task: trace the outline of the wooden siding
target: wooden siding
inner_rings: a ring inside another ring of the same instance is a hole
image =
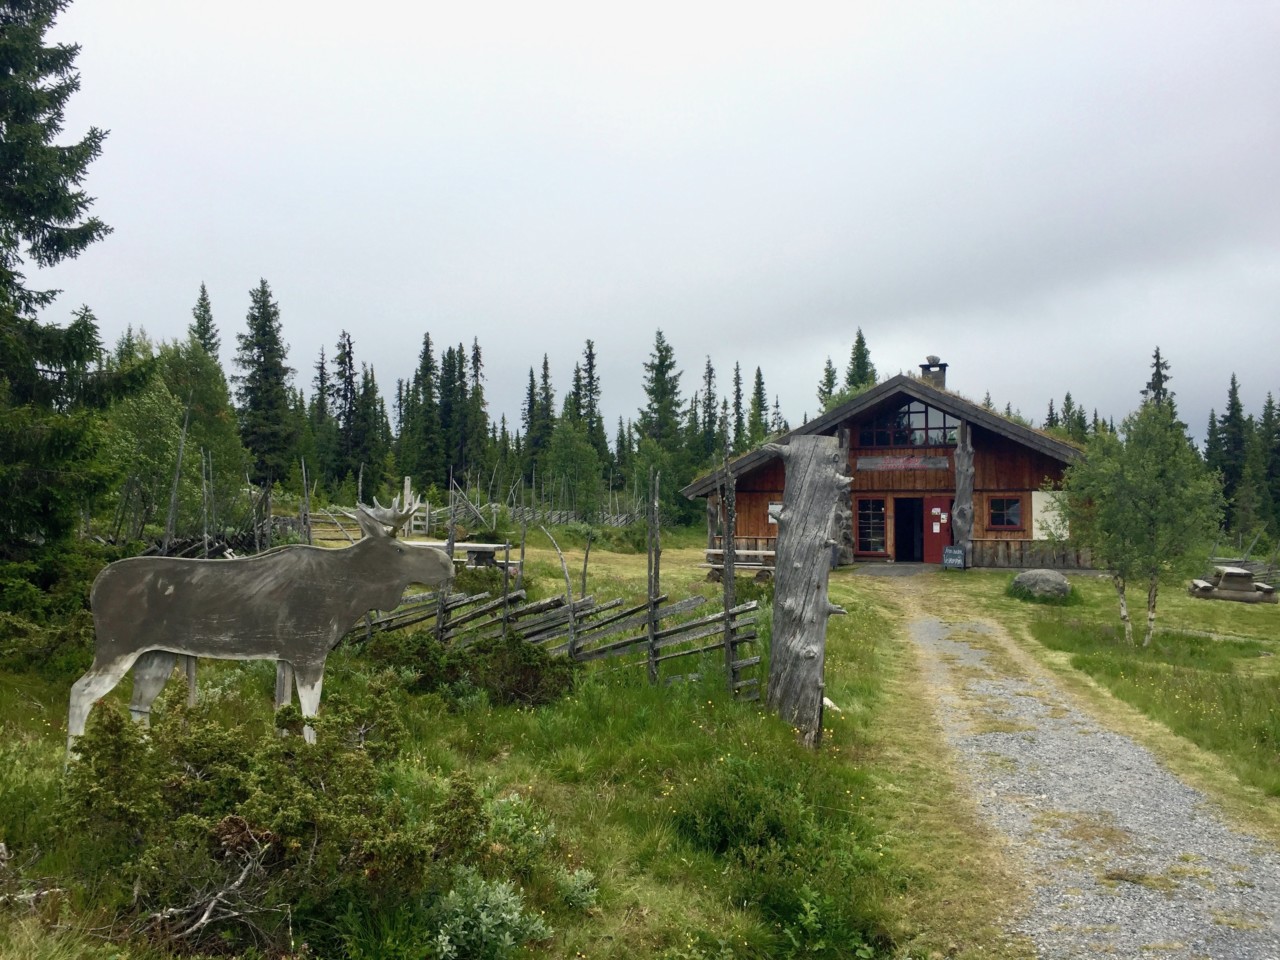
[[[1064,467],[1058,460],[985,428],[973,426],[975,474],[974,566],[1047,566],[1065,568],[1088,566],[1087,560],[1061,546],[1031,540],[1032,492],[1041,489],[1046,480],[1060,481]],[[869,559],[895,555],[895,497],[949,496],[955,492],[954,448],[946,446],[912,447],[858,447],[859,421],[851,420],[842,425],[850,431],[849,469],[852,522],[856,525],[856,500],[860,498],[883,498],[886,506],[886,554],[864,555]],[[782,501],[785,475],[781,459],[776,457],[737,478],[738,545],[764,543],[777,536],[777,526],[768,522],[768,503]],[[945,458],[948,469],[856,470],[858,457],[898,457]],[[1008,529],[989,528],[991,497],[1016,497],[1022,499],[1022,528]]]
[[[973,427],[975,477],[974,482],[975,493],[998,491],[1022,492],[1040,489],[1046,479],[1056,482],[1061,480],[1064,467],[1059,461],[1023,446],[1010,439],[978,427]]]
[[[1090,569],[1092,562],[1088,551],[1046,541],[974,539],[972,543],[972,562],[974,567],[1015,568]]]

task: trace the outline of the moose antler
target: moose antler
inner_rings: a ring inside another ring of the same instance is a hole
[[[399,530],[405,523],[422,505],[421,497],[416,497],[407,507],[403,506],[401,497],[396,497],[389,507],[383,507],[374,496],[374,504],[372,508],[362,504],[359,505],[360,509],[379,522],[389,527],[394,531]]]

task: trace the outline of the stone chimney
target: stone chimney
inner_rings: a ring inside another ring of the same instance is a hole
[[[926,358],[926,363],[920,365],[920,379],[939,389],[946,389],[946,376],[947,364],[940,361],[939,357],[931,355]]]

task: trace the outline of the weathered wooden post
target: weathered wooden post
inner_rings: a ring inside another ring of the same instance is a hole
[[[646,624],[647,640],[648,676],[651,684],[657,684],[659,675],[657,657],[657,599],[660,594],[660,559],[661,555],[660,532],[659,495],[660,473],[650,466],[650,495],[648,507],[648,591]]]
[[[829,615],[846,612],[828,601],[828,586],[832,522],[838,499],[847,493],[850,478],[843,473],[840,444],[836,437],[800,436],[785,446],[771,444],[765,448],[783,458],[786,474],[783,507],[778,517],[773,628],[767,702],[784,720],[797,728],[802,744],[816,748],[822,735],[826,628]]]
[[[970,424],[961,420],[957,433],[957,444],[954,456],[956,483],[956,493],[952,510],[953,542],[964,550],[964,564],[966,569],[972,565],[972,535],[974,516],[974,452]]]
[[[722,539],[722,575],[725,616],[724,631],[726,679],[730,693],[734,691],[737,678],[732,665],[737,656],[733,641],[735,629],[734,620],[729,614],[736,604],[735,544],[736,532],[736,479],[733,475],[728,456],[728,440],[726,435],[723,457],[724,461],[724,485],[721,499],[724,507],[724,519]]]

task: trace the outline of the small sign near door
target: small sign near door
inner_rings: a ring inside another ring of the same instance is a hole
[[[965,570],[965,564],[964,549],[960,546],[944,546],[943,551],[942,564],[944,569],[952,569]]]

